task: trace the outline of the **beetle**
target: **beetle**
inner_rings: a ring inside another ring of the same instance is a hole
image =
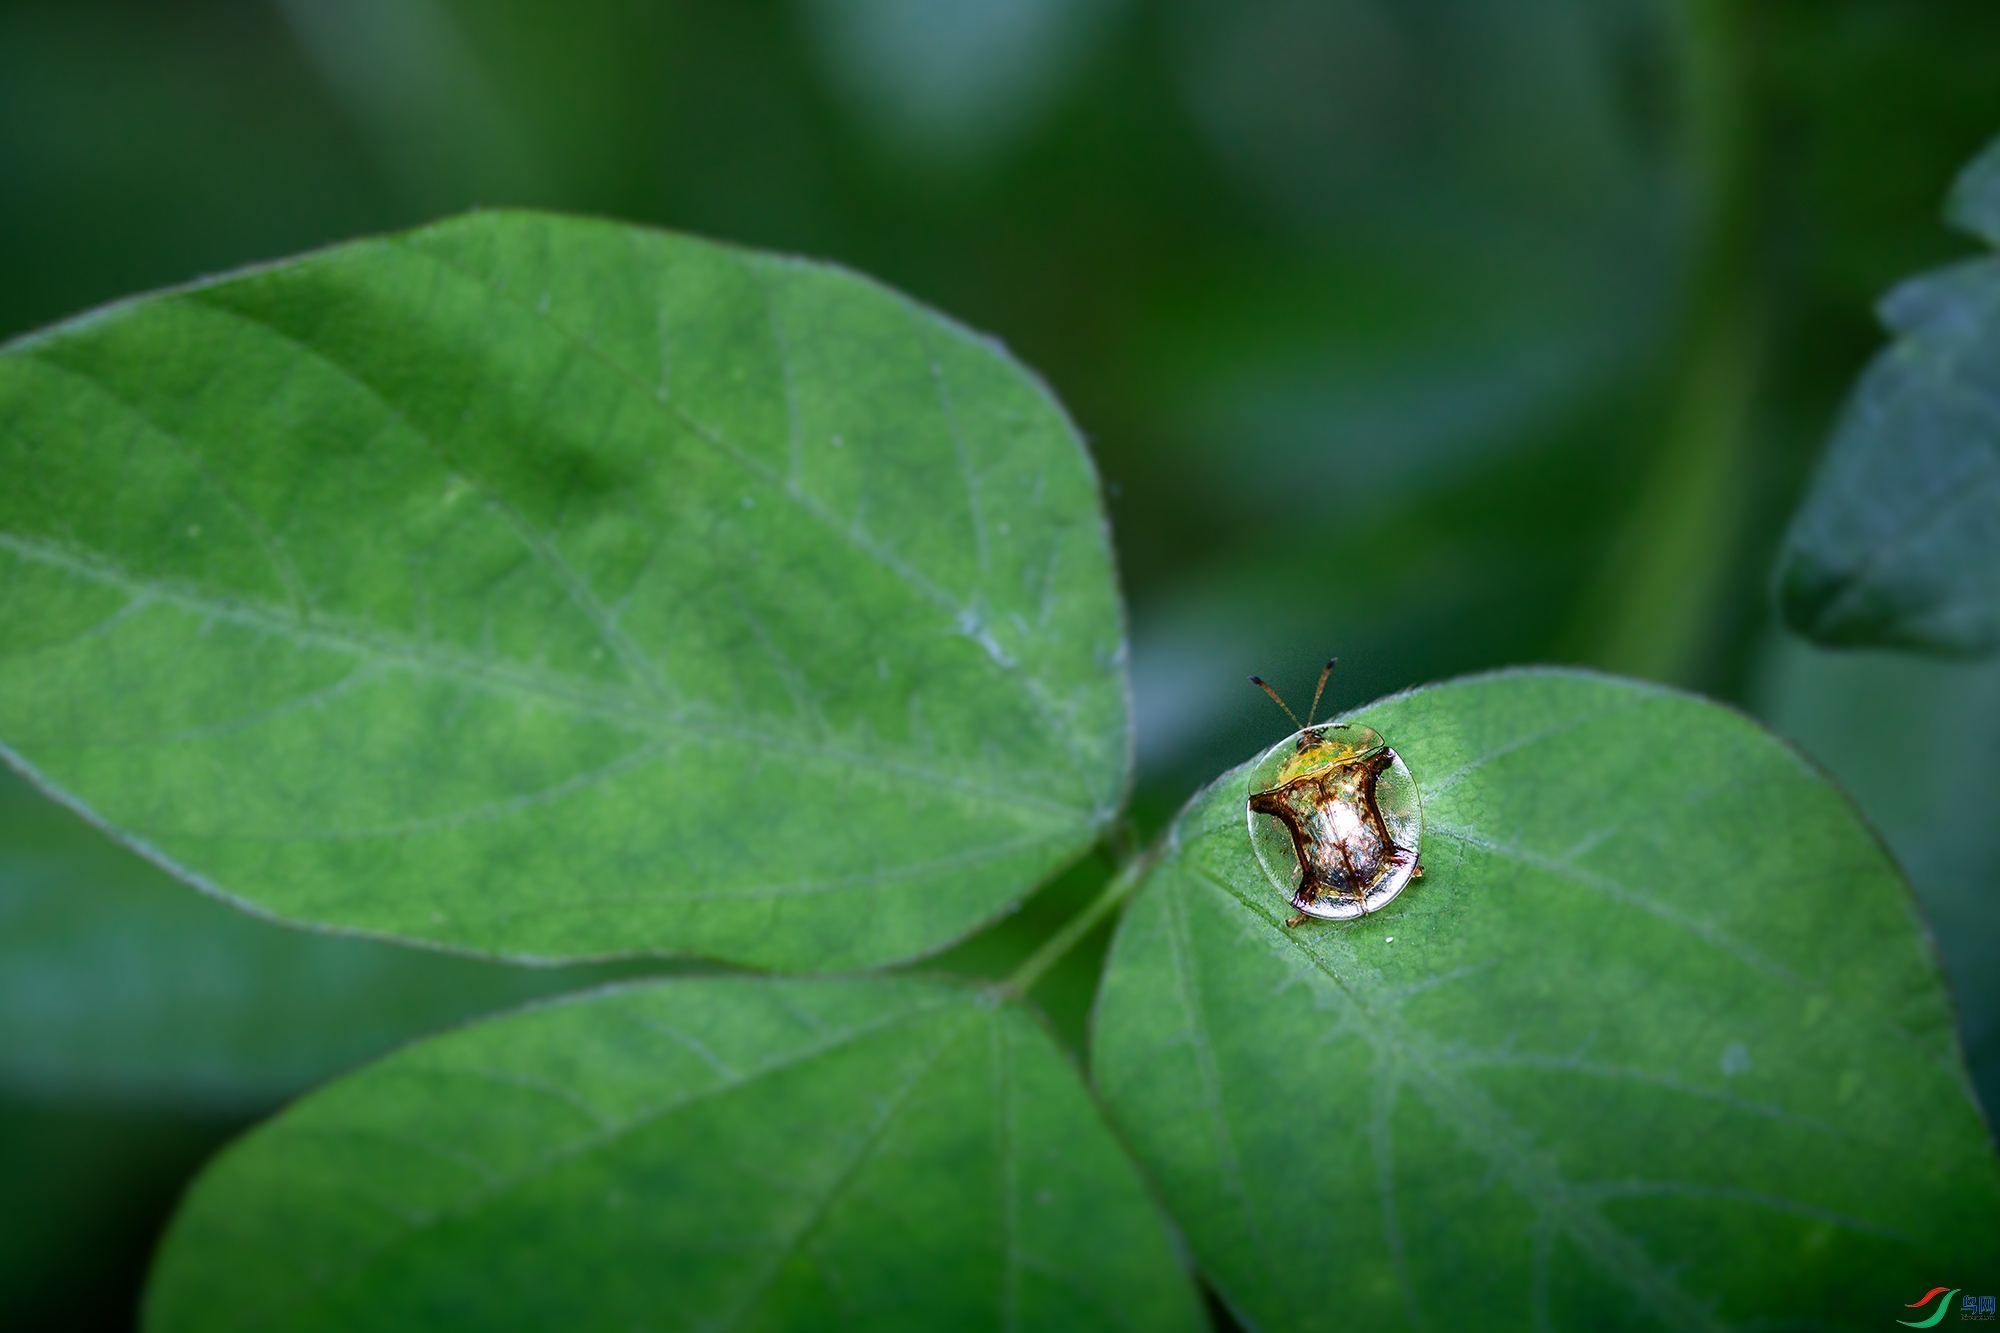
[[[1290,716],[1298,731],[1256,761],[1251,768],[1246,813],[1254,849],[1274,883],[1287,893],[1296,912],[1285,924],[1293,929],[1309,918],[1350,919],[1378,911],[1424,873],[1420,863],[1421,809],[1416,783],[1400,756],[1375,729],[1355,723],[1311,723],[1336,657],[1322,671],[1306,723],[1301,723],[1272,687],[1255,675],[1249,678]]]

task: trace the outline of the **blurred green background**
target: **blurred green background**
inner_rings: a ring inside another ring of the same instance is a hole
[[[1781,634],[1768,595],[1774,551],[1848,385],[1881,339],[1870,307],[1893,281],[1973,249],[1937,220],[1953,174],[2000,126],[2000,9],[1987,0],[1515,0],[740,0],[726,5],[634,0],[0,0],[0,337],[130,293],[483,204],[530,204],[607,214],[850,263],[1002,338],[1052,383],[1090,439],[1106,481],[1132,615],[1142,823],[1162,820],[1198,783],[1289,729],[1243,675],[1304,695],[1325,654],[1340,654],[1336,707],[1427,680],[1528,660],[1581,662],[1705,690],[1766,717],[1847,783],[1910,873],[1956,986],[1970,1060],[1988,1106],[2000,1095],[2000,930],[2000,669],[1879,654],[1823,654]],[[174,884],[11,778],[0,778],[0,1326],[125,1327],[156,1231],[185,1179],[229,1135],[301,1088],[412,1034],[621,970],[526,974],[269,927]],[[1102,875],[1085,865],[945,965],[997,970]],[[1094,958],[1072,957],[1038,993],[1071,1040],[1081,1040]]]

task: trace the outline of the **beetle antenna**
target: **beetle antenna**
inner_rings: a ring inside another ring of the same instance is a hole
[[[1305,730],[1304,726],[1300,724],[1296,716],[1272,687],[1265,682],[1261,677],[1254,675],[1248,677],[1251,683],[1265,692],[1287,715],[1301,731]]]
[[[1332,657],[1328,661],[1319,678],[1308,717],[1305,729],[1310,728],[1323,692],[1332,669],[1338,664],[1338,657]]]

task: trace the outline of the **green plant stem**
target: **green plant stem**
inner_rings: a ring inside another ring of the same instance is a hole
[[[1613,673],[1695,685],[1708,658],[1730,572],[1738,556],[1747,502],[1748,454],[1755,445],[1754,416],[1762,351],[1762,319],[1748,301],[1730,302],[1701,323],[1658,453],[1628,524],[1629,544],[1614,569],[1590,659]]]
[[[1019,999],[1034,987],[1051,967],[1107,916],[1116,910],[1135,890],[1153,860],[1153,852],[1147,851],[1125,861],[1095,898],[1040,945],[996,988],[997,993],[1006,999]]]
[[[1674,360],[1673,385],[1662,405],[1662,429],[1617,550],[1585,605],[1572,638],[1592,664],[1619,673],[1698,686],[1711,655],[1733,567],[1742,558],[1753,452],[1758,444],[1755,418],[1765,359],[1767,300],[1761,273],[1761,124],[1757,102],[1758,40],[1752,17],[1737,0],[1688,0],[1692,159],[1698,164],[1704,222]]]

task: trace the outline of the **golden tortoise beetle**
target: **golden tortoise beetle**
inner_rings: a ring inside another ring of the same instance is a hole
[[[1307,722],[1302,725],[1275,691],[1257,676],[1249,678],[1281,707],[1300,729],[1253,762],[1248,773],[1247,819],[1252,846],[1266,874],[1298,911],[1285,924],[1294,928],[1309,917],[1337,920],[1358,918],[1384,907],[1424,872],[1420,864],[1421,804],[1417,786],[1405,763],[1377,731],[1358,723],[1311,723],[1335,659],[1322,671]]]

